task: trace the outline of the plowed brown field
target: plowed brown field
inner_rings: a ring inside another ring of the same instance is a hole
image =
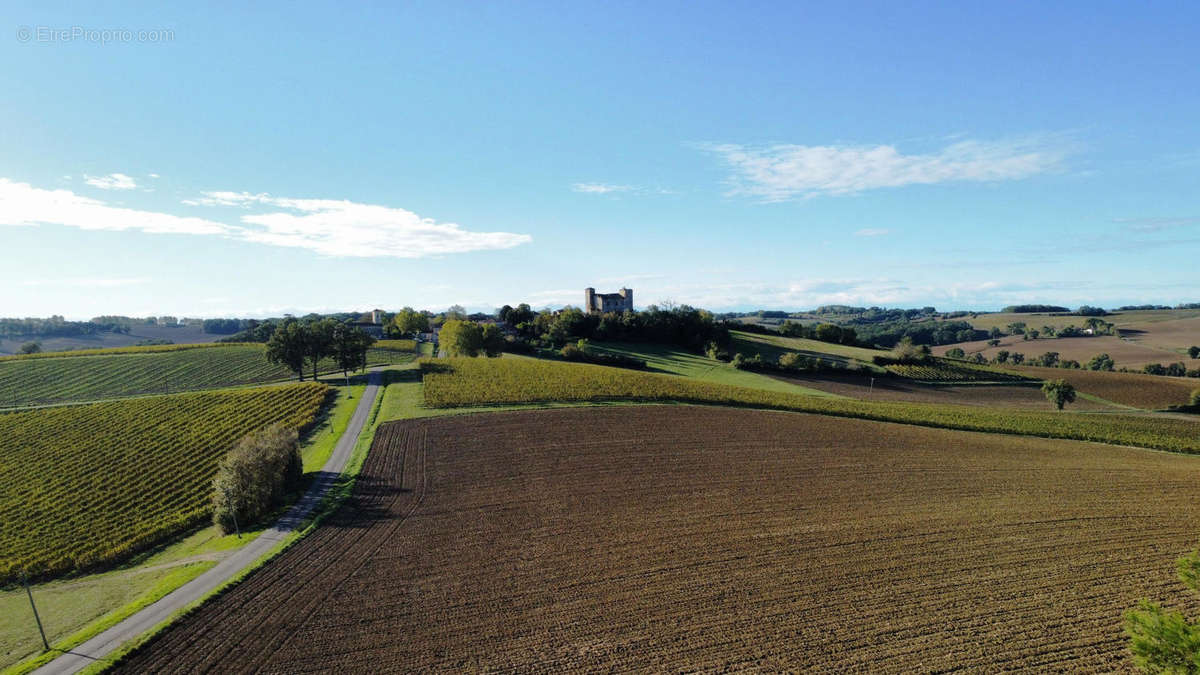
[[[379,431],[352,499],[318,530],[223,596],[188,616],[119,666],[124,671],[301,672],[319,670],[388,672],[421,670],[652,671],[737,669],[871,672],[1128,669],[1120,615],[1142,597],[1187,600],[1173,576],[1173,559],[1196,545],[1200,500],[1200,458],[1075,442],[980,434],[790,413],[689,406],[640,406],[525,411],[388,423]]]

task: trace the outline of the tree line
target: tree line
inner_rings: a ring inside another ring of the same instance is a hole
[[[270,362],[284,366],[297,375],[299,380],[303,382],[305,362],[311,364],[313,380],[317,379],[319,362],[330,357],[347,378],[350,371],[366,368],[367,360],[367,351],[376,340],[357,327],[328,318],[308,321],[285,319],[273,331],[266,344],[266,357]]]

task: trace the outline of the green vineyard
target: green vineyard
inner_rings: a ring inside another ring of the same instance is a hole
[[[905,423],[944,428],[1104,442],[1190,453],[1200,453],[1200,422],[1189,419],[985,409],[981,407],[869,401],[820,397],[731,386],[679,377],[592,365],[524,359],[461,358],[422,362],[424,402],[434,408],[560,402],[639,401],[665,401],[745,406]]]
[[[929,363],[911,364],[894,364],[886,366],[887,370],[896,375],[915,380],[929,382],[1019,382],[1023,381],[1034,382],[1033,379],[987,367],[938,359]]]
[[[122,353],[93,356],[63,356],[59,358],[19,359],[0,363],[0,407],[8,408],[34,405],[97,400],[148,394],[161,394],[281,381],[296,377],[283,367],[267,362],[262,344],[233,344],[210,347],[136,353]],[[393,349],[391,345],[410,346],[412,341],[385,341],[386,347],[376,347],[368,350],[368,361],[371,365],[404,363],[414,359],[413,349]],[[322,373],[336,372],[334,364],[330,361],[322,364]]]
[[[118,561],[208,519],[211,484],[219,460],[242,435],[279,421],[298,428],[312,424],[331,389],[324,384],[308,383],[249,389],[171,395],[0,414],[0,570],[0,585],[23,575],[47,577]]]

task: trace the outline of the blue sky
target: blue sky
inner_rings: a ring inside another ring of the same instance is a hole
[[[716,309],[804,308],[826,303],[989,309],[1024,301],[1106,305],[1200,301],[1195,265],[1200,246],[1200,6],[1192,3],[474,3],[284,4],[167,6],[108,3],[89,8],[34,2],[7,4],[0,54],[0,315],[257,315],[359,308],[580,304],[583,288],[634,287],[638,306],[667,299]]]

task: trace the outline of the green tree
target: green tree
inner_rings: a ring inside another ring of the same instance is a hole
[[[1191,392],[1189,403],[1191,407],[1200,407],[1200,389],[1196,389]]]
[[[1025,358],[1025,354],[1018,352],[1014,352],[1009,357],[1011,362],[1016,365],[1020,365],[1024,362]]]
[[[480,343],[482,351],[489,357],[498,357],[503,353],[506,341],[503,333],[497,325],[493,324],[485,324],[481,326]],[[586,340],[580,340],[581,345],[586,344]]]
[[[1200,673],[1200,623],[1191,622],[1178,611],[1165,609],[1159,604],[1143,598],[1137,608],[1126,613],[1124,627],[1130,641],[1130,647],[1135,665],[1145,673]],[[1176,560],[1177,577],[1185,586],[1193,591],[1200,591],[1200,552],[1195,551]]]
[[[1200,358],[1200,346],[1191,346],[1188,350],[1188,354],[1190,358],[1195,359]]]
[[[282,365],[298,375],[299,380],[303,381],[303,370],[306,352],[307,340],[307,332],[305,326],[294,319],[287,319],[278,326],[267,342],[266,349],[266,357],[272,363]]]
[[[992,339],[997,339],[1002,338],[1003,334],[1001,330],[998,326],[992,326],[989,332],[989,337]]]
[[[242,438],[220,463],[217,474],[213,481],[213,522],[226,533],[260,520],[301,487],[303,479],[303,467],[298,444],[298,434],[296,430],[279,423]]]
[[[428,332],[430,328],[429,317],[422,312],[418,312],[410,307],[405,307],[397,313],[393,319],[392,325],[397,332],[401,335],[411,335],[422,332]]]
[[[445,320],[457,320],[461,321],[467,319],[467,314],[464,307],[456,304],[451,306],[445,313],[444,316]]]
[[[450,356],[461,356],[474,357],[478,355],[483,346],[483,332],[480,326],[473,322],[451,319],[444,323],[439,333],[439,347]]]
[[[360,329],[343,323],[338,323],[333,328],[331,349],[332,355],[338,367],[342,369],[348,385],[348,372],[365,368],[367,363],[367,352],[370,346],[375,343],[375,339]]]
[[[1007,350],[999,350],[995,356],[995,361],[1002,364],[1007,362],[1011,353]]]
[[[1076,390],[1072,385],[1064,380],[1045,381],[1041,388],[1048,401],[1052,403],[1061,411],[1066,403],[1073,403],[1076,399]]]
[[[965,351],[961,348],[955,347],[946,351],[945,356],[949,358],[960,359],[965,358]]]
[[[989,339],[987,342],[988,346],[992,347],[996,347],[1000,345],[1000,340],[998,339],[992,338],[994,339]]]
[[[18,350],[22,354],[33,354],[42,352],[42,346],[40,342],[32,341],[22,344]]]
[[[1090,370],[1101,371],[1114,371],[1115,361],[1106,353],[1102,353],[1094,356],[1089,360],[1086,367]]]
[[[338,323],[332,319],[320,319],[309,322],[305,327],[305,355],[312,365],[313,379],[317,380],[319,363],[322,359],[333,355],[333,349],[334,331]]]

